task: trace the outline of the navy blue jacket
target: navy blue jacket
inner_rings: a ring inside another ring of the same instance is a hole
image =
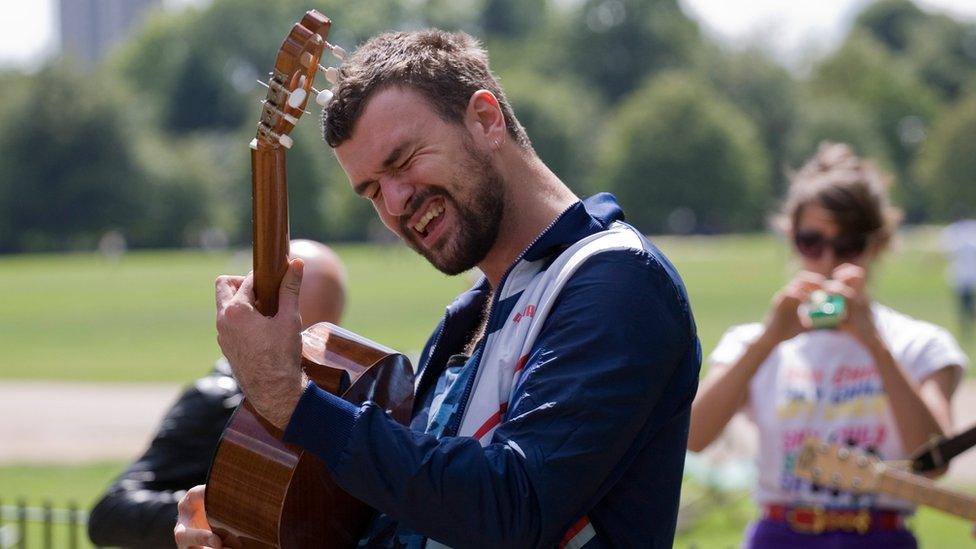
[[[413,428],[401,427],[372,402],[358,407],[310,385],[301,398],[285,432],[285,441],[300,445],[323,459],[337,483],[351,494],[381,511],[397,528],[398,537],[385,540],[392,545],[412,531],[453,547],[555,547],[572,526],[587,516],[597,535],[585,547],[623,546],[670,547],[673,542],[692,400],[697,388],[701,351],[686,291],[673,265],[646,239],[643,250],[608,251],[588,259],[568,281],[545,322],[502,423],[486,448],[471,438],[453,436],[464,410],[461,406],[441,439],[422,433],[436,381],[452,355],[459,353],[478,325],[490,289],[484,281],[452,303],[422,353]],[[566,210],[521,256],[531,261],[555,256],[569,245],[623,218],[623,213],[610,194],[599,194]],[[511,313],[518,296],[493,302],[487,325],[488,334],[500,327]],[[477,349],[466,367],[477,368]]]

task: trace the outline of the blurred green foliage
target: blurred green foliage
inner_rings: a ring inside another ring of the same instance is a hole
[[[802,71],[788,71],[759,49],[735,50],[713,43],[679,7],[677,0],[363,0],[320,7],[334,20],[330,40],[351,49],[379,31],[435,26],[472,33],[481,39],[492,55],[493,67],[542,159],[581,196],[604,189],[616,192],[632,220],[644,231],[726,232],[759,229],[785,187],[784,172],[799,165],[825,139],[851,142],[859,153],[875,158],[896,176],[895,194],[911,222],[946,221],[953,202],[973,202],[971,160],[976,154],[972,133],[976,74],[976,25],[922,10],[909,0],[879,0],[863,8],[843,44]],[[119,230],[133,247],[175,247],[199,244],[208,234],[222,234],[238,245],[250,240],[250,166],[246,144],[253,135],[263,91],[255,82],[270,69],[283,36],[308,7],[307,1],[215,0],[201,7],[155,12],[133,36],[97,67],[84,73],[59,59],[31,73],[5,72],[0,79],[0,252],[91,249],[107,231]],[[315,111],[295,129],[295,145],[288,156],[292,233],[310,238],[359,241],[384,237],[369,204],[350,193],[343,172],[319,136]]]
[[[697,229],[712,233],[758,229],[769,195],[767,170],[769,162],[758,133],[752,122],[695,77],[680,73],[671,73],[648,79],[645,86],[626,100],[610,122],[600,152],[600,160],[592,188],[606,187],[625,203],[628,219],[647,232],[690,232]]]

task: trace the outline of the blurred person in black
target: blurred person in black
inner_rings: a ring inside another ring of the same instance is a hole
[[[212,371],[184,391],[165,415],[148,449],[113,482],[92,509],[88,524],[89,538],[97,545],[149,548],[154,547],[173,547],[173,529],[177,515],[177,505],[187,489],[206,481],[209,466],[224,427],[243,397],[226,358],[220,357]],[[345,271],[337,256],[326,245],[308,240],[294,240],[290,246],[290,257],[304,259],[306,276],[302,280],[300,308],[303,329],[322,321],[336,323],[340,321],[345,302]]]

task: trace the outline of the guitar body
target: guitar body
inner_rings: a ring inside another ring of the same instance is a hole
[[[281,433],[257,414],[245,401],[236,411],[225,430],[212,463],[206,491],[206,507],[211,528],[231,547],[250,548],[283,548],[354,547],[364,531],[372,514],[372,509],[345,493],[334,483],[322,461],[297,447],[280,442]],[[404,356],[357,335],[327,323],[319,323],[303,332],[303,366],[308,376],[320,387],[357,404],[369,400],[383,406],[402,424],[409,421],[413,399],[413,374],[411,365]]]

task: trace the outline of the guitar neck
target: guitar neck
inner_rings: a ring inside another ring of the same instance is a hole
[[[287,180],[284,147],[262,145],[251,149],[252,167],[252,209],[254,289],[257,309],[266,316],[273,316],[277,313],[279,287],[287,268],[287,257],[289,246]]]
[[[976,521],[976,497],[951,491],[938,486],[930,480],[904,471],[886,467],[880,476],[876,491],[909,501],[935,508],[971,521]]]

